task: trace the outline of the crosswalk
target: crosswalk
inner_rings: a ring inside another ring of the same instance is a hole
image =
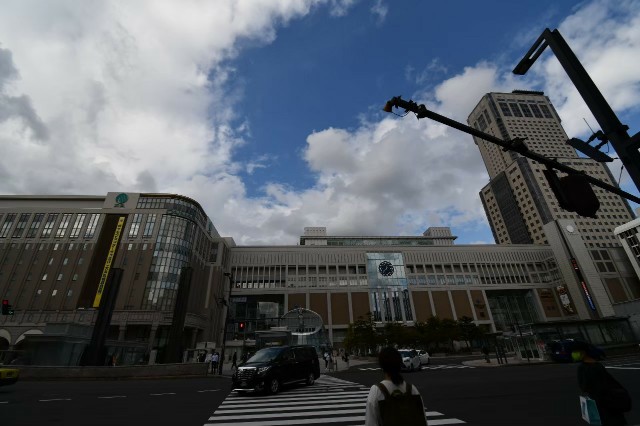
[[[228,396],[208,420],[205,426],[279,426],[300,425],[363,426],[365,418],[365,405],[369,389],[363,385],[329,376],[322,375],[313,386],[303,386],[286,389],[279,394],[266,396],[258,395],[239,395],[233,392]],[[438,425],[463,424],[462,420],[445,417],[441,412],[425,410],[429,426]]]
[[[447,365],[430,365],[422,366],[422,370],[433,370],[454,369],[472,369],[477,367],[458,364],[449,364]],[[377,367],[362,367],[358,370],[367,371],[378,371],[381,369]]]
[[[640,370],[640,356],[634,354],[629,356],[615,358],[603,362],[606,368],[610,369],[631,370]]]

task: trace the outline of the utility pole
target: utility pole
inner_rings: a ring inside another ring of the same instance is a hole
[[[227,330],[229,317],[229,313],[231,300],[230,301],[233,283],[233,277],[231,273],[224,273],[224,276],[229,279],[229,288],[228,297],[225,301],[224,297],[221,302],[226,308],[223,334],[222,343],[222,347],[219,362],[219,374],[222,374],[223,369],[223,365],[225,354],[227,334]]]
[[[524,75],[543,52],[548,45],[551,49],[598,122],[605,136],[610,142],[624,166],[627,170],[636,187],[640,190],[640,132],[631,137],[627,134],[628,126],[622,124],[576,56],[557,29],[552,31],[547,28],[538,38],[526,55],[513,70],[513,74]]]

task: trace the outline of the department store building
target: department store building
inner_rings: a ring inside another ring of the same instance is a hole
[[[626,329],[612,336],[608,320],[619,322],[612,305],[640,297],[638,278],[621,247],[587,248],[571,220],[556,220],[544,225],[548,244],[457,245],[449,227],[430,227],[421,236],[332,236],[322,227],[305,228],[297,246],[237,246],[231,238],[221,236],[196,200],[176,194],[110,193],[104,196],[0,196],[0,296],[13,304],[14,316],[0,316],[0,350],[19,349],[29,340],[45,346],[63,342],[71,349],[54,362],[73,365],[85,345],[104,290],[104,275],[112,267],[123,271],[107,342],[120,350],[127,362],[136,363],[162,351],[167,342],[183,267],[192,268],[182,348],[220,347],[226,320],[228,346],[246,345],[255,340],[255,332],[278,327],[284,314],[297,308],[306,308],[321,316],[330,344],[340,347],[349,324],[370,313],[379,326],[394,321],[410,326],[434,316],[456,320],[466,316],[487,331],[509,335],[529,324],[562,324],[567,335],[583,334],[603,343],[634,339]]]

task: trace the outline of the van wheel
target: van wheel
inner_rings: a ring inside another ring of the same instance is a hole
[[[306,383],[308,385],[313,385],[315,381],[315,376],[313,372],[309,372],[307,376]]]
[[[280,383],[277,378],[273,378],[269,383],[269,392],[272,394],[276,394],[280,389]]]

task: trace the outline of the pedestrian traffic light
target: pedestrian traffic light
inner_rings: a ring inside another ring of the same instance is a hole
[[[238,326],[240,331],[244,331],[245,329],[245,322],[239,322]]]
[[[2,302],[2,315],[9,315],[9,310],[10,306],[9,304],[9,300],[5,299],[3,299]]]

